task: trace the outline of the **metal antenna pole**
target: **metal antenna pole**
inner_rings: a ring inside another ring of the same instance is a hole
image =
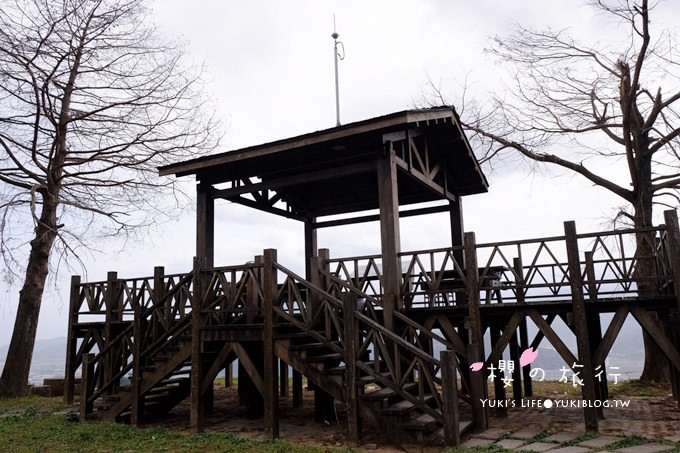
[[[344,46],[342,42],[338,41],[339,34],[336,32],[335,15],[333,16],[334,26],[334,31],[331,36],[334,40],[334,56],[335,78],[335,87],[336,109],[336,126],[341,126],[340,117],[339,94],[338,60],[338,59],[343,60],[345,56]],[[339,54],[338,49],[338,44],[342,49],[342,55]]]

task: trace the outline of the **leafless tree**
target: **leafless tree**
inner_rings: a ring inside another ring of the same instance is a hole
[[[52,255],[76,252],[96,234],[121,235],[149,225],[165,213],[160,201],[173,187],[171,181],[157,179],[156,167],[188,156],[208,152],[217,145],[216,123],[201,94],[200,71],[185,62],[181,47],[163,40],[149,23],[141,0],[3,0],[0,10],[0,157],[1,249],[8,270],[19,267],[24,275],[10,347],[0,382],[0,395],[20,395],[26,392],[39,312]],[[23,246],[18,242],[27,234],[33,239]]]
[[[675,36],[670,29],[652,28],[651,13],[661,13],[662,4],[650,5],[647,0],[600,0],[589,2],[589,6],[627,32],[613,45],[579,43],[566,31],[534,30],[518,26],[511,36],[494,39],[490,51],[508,72],[511,82],[501,95],[496,95],[486,104],[466,105],[462,117],[465,126],[481,144],[484,159],[499,162],[514,155],[525,159],[527,163],[547,163],[582,176],[595,185],[616,194],[623,201],[613,217],[639,229],[652,226],[653,207],[677,208],[680,203],[680,141],[680,60]],[[646,381],[667,381],[667,367],[663,366],[662,355],[653,342],[645,335],[646,360],[642,379]],[[650,240],[638,235],[638,256],[649,256]],[[652,288],[640,277],[638,284],[639,292],[654,292]],[[645,262],[638,263],[638,272],[645,274]]]

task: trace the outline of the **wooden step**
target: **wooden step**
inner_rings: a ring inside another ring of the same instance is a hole
[[[292,351],[304,351],[317,349],[330,348],[329,343],[317,342],[310,343],[304,343],[291,345],[289,348]],[[337,346],[341,345],[337,340],[331,343]]]
[[[345,357],[340,353],[327,353],[327,354],[307,356],[304,361],[311,362],[324,362],[337,360],[341,360]]]
[[[424,431],[429,432],[437,429],[440,425],[434,417],[429,414],[421,414],[401,424],[401,426],[404,430],[413,431]]]
[[[373,401],[380,401],[385,399],[389,399],[400,395],[397,391],[389,387],[385,387],[378,390],[362,395],[362,400]],[[402,388],[403,391],[408,393],[418,385],[414,382],[405,384]]]
[[[380,410],[381,414],[388,415],[402,416],[409,413],[417,407],[414,404],[407,400],[402,400],[387,407]],[[427,404],[434,399],[434,395],[425,395],[423,398],[423,403]]]

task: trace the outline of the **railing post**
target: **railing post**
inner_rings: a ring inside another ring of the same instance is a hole
[[[483,402],[487,397],[486,374],[486,370],[482,370],[475,372],[468,370],[470,377],[470,385],[471,401],[475,431],[483,431],[488,429],[488,407],[484,406]],[[468,360],[470,364],[485,361],[478,344],[468,344]]]
[[[664,212],[664,217],[666,226],[668,258],[673,280],[673,287],[677,305],[677,309],[669,317],[668,323],[670,323],[669,336],[676,349],[680,347],[680,336],[678,326],[680,322],[680,227],[676,210],[668,210]],[[673,398],[674,396],[680,408],[680,370],[676,369],[669,361]]]
[[[94,389],[94,354],[88,353],[83,356],[82,363],[81,388],[80,403],[80,420],[85,422],[88,418],[88,416],[92,411],[93,407],[92,403],[88,401]]]
[[[664,218],[667,230],[668,252],[671,270],[673,278],[675,296],[678,310],[680,311],[680,229],[677,212],[674,210],[668,210],[664,212]]]
[[[345,399],[345,403],[347,410],[347,419],[348,439],[355,447],[359,444],[361,436],[361,422],[359,416],[359,396],[357,384],[356,356],[357,340],[356,326],[354,316],[357,305],[357,296],[349,292],[342,294],[343,308],[344,333],[345,389],[346,394]]]
[[[65,367],[64,394],[64,402],[69,405],[73,404],[75,389],[75,375],[77,359],[77,333],[75,327],[78,322],[78,314],[80,306],[80,289],[81,277],[77,275],[71,276],[68,324],[66,360]]]
[[[166,295],[165,274],[164,266],[155,266],[154,271],[153,296],[153,300],[155,304],[163,302],[163,314],[162,316],[167,326],[172,326],[172,298],[165,299]]]
[[[143,322],[142,318],[143,308],[138,305],[134,305],[133,334],[132,368],[131,387],[131,424],[137,426],[142,422],[143,403],[141,393],[141,377],[142,366],[141,361],[143,330]]]
[[[104,342],[108,346],[115,336],[114,329],[114,323],[121,320],[122,314],[119,308],[119,286],[117,276],[117,272],[107,272],[107,279],[106,292],[104,296],[105,309]],[[115,351],[111,350],[103,361],[103,372],[101,377],[103,383],[108,383],[116,372],[117,363]],[[108,386],[107,393],[109,395],[116,393],[119,387],[115,385]]]
[[[452,446],[456,446],[460,445],[459,415],[458,406],[457,374],[456,365],[456,355],[454,351],[446,350],[440,352],[440,358],[442,378],[442,413],[444,420],[444,437],[445,445]]]
[[[476,242],[474,232],[469,232],[464,234],[465,240],[465,248],[466,278],[467,284],[465,289],[466,291],[469,314],[469,342],[476,344],[480,347],[480,353],[484,357],[483,344],[483,329],[480,312],[480,287],[478,263],[477,264]]]
[[[201,334],[202,312],[204,304],[204,296],[206,289],[204,283],[203,269],[205,269],[206,261],[204,257],[195,257],[193,269],[193,288],[191,330],[191,373],[190,406],[190,425],[191,431],[196,433],[202,431],[205,412],[205,406],[201,392],[201,385],[203,378],[203,369],[201,353]]]
[[[264,254],[263,287],[264,295],[264,395],[265,429],[273,439],[279,438],[278,401],[278,370],[274,345],[274,308],[278,285],[275,264],[277,260],[277,253],[275,249],[265,249]]]
[[[571,286],[572,306],[579,361],[582,366],[583,385],[581,387],[583,400],[590,403],[585,405],[584,412],[586,431],[598,431],[598,414],[594,403],[596,395],[588,325],[588,318],[585,305],[577,235],[574,221],[564,222],[565,236],[565,243],[568,260],[569,281]]]

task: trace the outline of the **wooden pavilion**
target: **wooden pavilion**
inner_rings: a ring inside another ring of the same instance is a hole
[[[485,192],[488,186],[454,111],[448,107],[405,111],[257,146],[160,167],[160,175],[195,176],[197,183],[197,228],[195,268],[187,274],[167,275],[158,267],[151,278],[121,279],[113,272],[105,282],[84,283],[73,277],[66,373],[66,400],[73,401],[75,371],[82,370],[81,417],[128,418],[134,423],[164,412],[189,396],[192,428],[199,431],[211,406],[212,383],[217,373],[238,361],[240,401],[263,414],[266,429],[277,438],[279,398],[288,392],[288,367],[293,368],[293,404],[300,404],[303,376],[314,389],[317,417],[322,420],[337,402],[344,409],[349,439],[359,442],[362,422],[384,426],[392,438],[457,444],[464,430],[486,428],[489,410],[480,403],[486,396],[486,371],[472,372],[469,363],[495,364],[507,348],[513,361],[519,362],[519,353],[547,339],[570,367],[581,372],[583,400],[607,398],[607,383],[595,380],[625,319],[630,313],[657,342],[671,363],[674,396],[678,399],[680,362],[677,316],[680,303],[673,284],[680,276],[680,235],[675,213],[666,213],[666,225],[647,230],[577,234],[574,222],[566,222],[563,236],[490,244],[477,244],[474,233],[464,233],[461,196]],[[249,264],[215,267],[215,199],[223,199],[304,222],[306,276],[298,276],[280,264],[275,250],[267,249]],[[317,229],[369,221],[380,222],[380,255],[332,259],[328,250],[317,248]],[[403,253],[400,246],[399,218],[448,211],[452,243],[439,249]],[[513,399],[532,396],[529,366],[511,372]],[[570,350],[550,326],[557,317],[566,321],[577,339],[577,351]],[[584,408],[586,429],[596,430],[603,409]],[[502,374],[495,379],[494,399],[506,399]],[[635,273],[642,260],[657,270],[649,275]],[[604,334],[600,313],[615,313]],[[656,291],[639,291],[641,279]],[[539,330],[531,341],[528,321]],[[491,341],[491,350],[484,352],[485,337]]]

